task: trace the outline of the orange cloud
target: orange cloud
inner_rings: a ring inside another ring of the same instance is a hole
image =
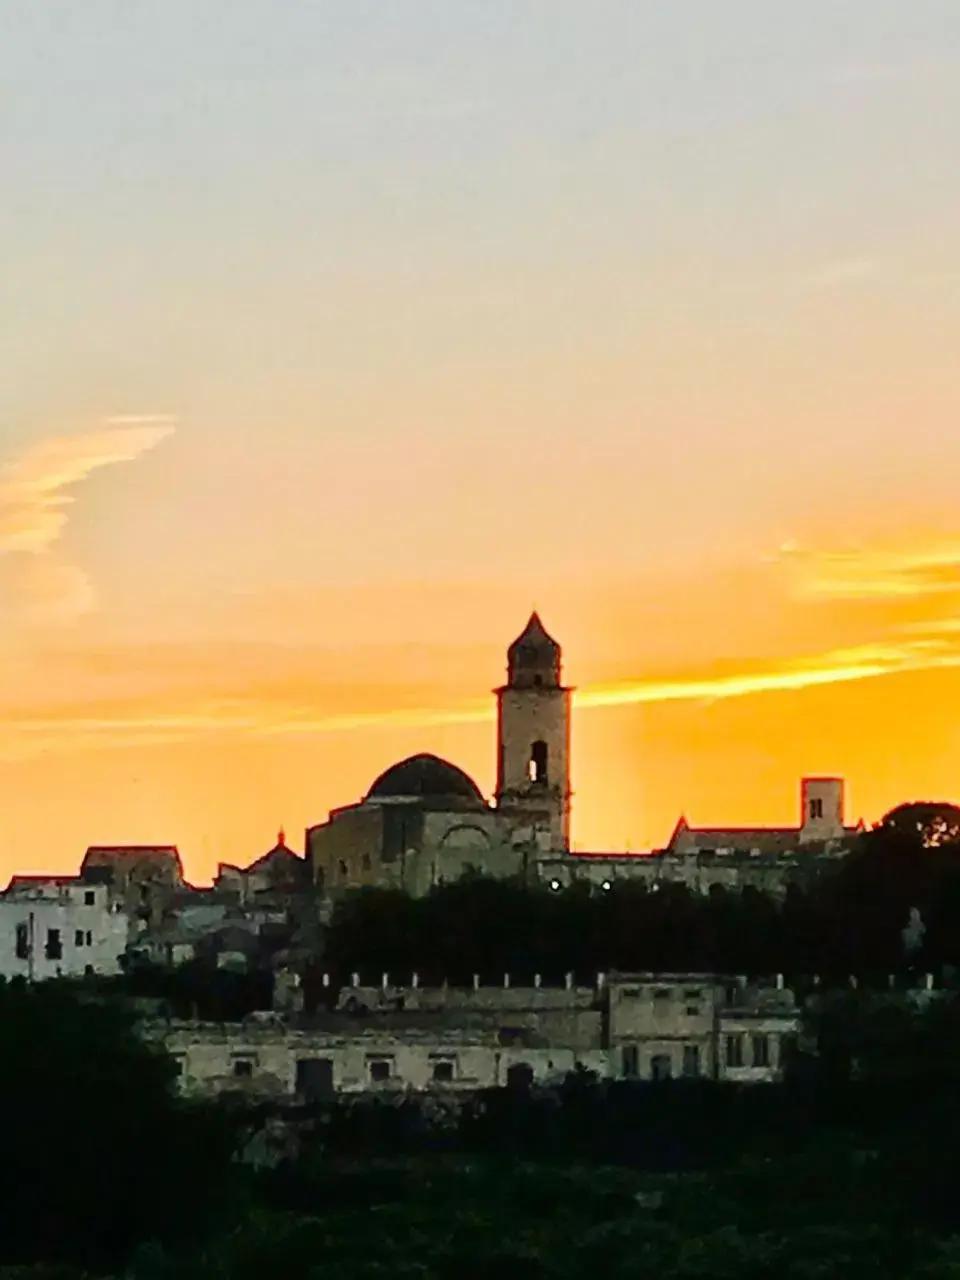
[[[463,700],[449,705],[370,705],[369,691],[354,689],[355,706],[332,706],[321,690],[305,690],[298,700],[254,688],[220,697],[173,697],[169,694],[151,699],[115,699],[98,703],[66,704],[32,709],[7,705],[0,734],[0,756],[19,759],[43,751],[65,751],[166,743],[222,735],[259,738],[341,734],[364,729],[426,728],[490,722],[494,714],[492,699]],[[960,643],[917,639],[900,645],[876,645],[832,652],[787,663],[715,675],[694,674],[676,679],[651,679],[585,686],[575,694],[575,706],[582,710],[683,701],[707,701],[755,696],[769,692],[796,690],[934,668],[960,666]],[[393,689],[395,703],[404,692]]]
[[[856,601],[960,594],[960,542],[946,542],[942,544],[906,550],[861,548],[829,552],[807,551],[794,545],[782,548],[778,560],[792,575],[795,588],[802,597]]]

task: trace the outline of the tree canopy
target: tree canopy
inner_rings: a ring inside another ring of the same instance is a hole
[[[415,971],[424,982],[469,982],[473,974],[496,984],[509,972],[515,982],[530,981],[535,973],[556,982],[572,971],[580,982],[610,970],[697,971],[835,977],[876,975],[878,981],[909,968],[960,965],[960,808],[946,804],[918,803],[899,806],[871,831],[864,833],[844,860],[788,887],[785,896],[773,898],[750,888],[697,893],[675,883],[616,882],[606,891],[579,882],[561,890],[472,876],[440,887],[416,901],[398,891],[369,889],[356,892],[336,905],[322,966],[345,982],[353,972],[375,983],[384,972],[403,983]],[[913,946],[905,945],[904,929],[913,918]]]
[[[232,1150],[231,1124],[215,1110],[190,1108],[175,1096],[173,1060],[139,1039],[129,1018],[113,1006],[86,998],[71,985],[52,982],[32,986],[16,981],[0,985],[0,1095],[5,1099],[5,1116],[0,1131],[0,1262],[66,1261],[108,1266],[124,1256],[135,1243],[151,1237],[176,1239],[206,1221],[226,1187],[225,1175]]]

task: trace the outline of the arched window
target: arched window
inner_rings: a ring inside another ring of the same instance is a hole
[[[548,747],[544,741],[538,740],[532,744],[530,758],[528,767],[529,779],[533,784],[546,784],[548,779]]]

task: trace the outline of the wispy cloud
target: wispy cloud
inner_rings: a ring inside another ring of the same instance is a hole
[[[97,470],[118,463],[132,461],[160,443],[175,430],[175,419],[166,415],[133,415],[111,418],[101,429],[80,435],[55,437],[41,442],[16,461],[0,469],[0,556],[18,557],[17,569],[5,578],[27,615],[76,614],[86,611],[94,600],[91,585],[81,568],[60,561],[54,552],[68,522],[76,486]]]
[[[233,694],[216,697],[172,697],[52,706],[34,709],[5,707],[0,732],[0,758],[19,758],[43,752],[169,744],[207,738],[255,739],[296,738],[377,730],[426,729],[491,722],[495,715],[489,699],[455,700],[446,705],[399,705],[401,689],[393,702],[371,707],[359,690],[355,709],[306,692],[300,697],[276,697],[250,686]],[[696,674],[670,679],[653,678],[587,686],[575,695],[575,706],[580,711],[684,701],[713,701],[800,690],[934,668],[960,666],[960,645],[942,639],[921,637],[812,655],[786,663],[759,664],[750,669],[718,674]]]
[[[0,757],[8,759],[36,754],[195,741],[289,739],[489,723],[493,718],[492,700],[473,691],[487,687],[475,670],[490,657],[478,652],[465,661],[433,661],[430,641],[418,649],[416,658],[398,651],[389,662],[371,662],[361,651],[323,653],[305,639],[295,644],[270,642],[101,646],[88,652],[74,647],[36,656],[43,683],[8,681],[0,706]],[[960,540],[942,539],[904,547],[859,547],[819,550],[786,543],[773,559],[774,590],[799,623],[813,615],[823,624],[809,632],[804,649],[711,663],[704,648],[672,670],[650,671],[613,682],[581,680],[574,704],[581,714],[615,707],[718,701],[800,691],[919,672],[960,668]],[[426,678],[433,669],[449,671],[446,679]],[[817,649],[817,634],[834,638]],[[29,685],[43,693],[22,692]]]
[[[782,547],[777,559],[792,572],[796,593],[811,598],[857,601],[905,598],[960,596],[960,540],[946,540],[908,549],[856,547],[832,551],[808,550],[793,544]]]

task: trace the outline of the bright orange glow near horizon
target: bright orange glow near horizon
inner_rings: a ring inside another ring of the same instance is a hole
[[[68,23],[28,4],[0,42],[0,76],[19,127],[0,142],[9,190],[0,225],[0,873],[75,869],[88,843],[177,843],[194,880],[208,881],[219,861],[246,862],[359,796],[392,761],[423,749],[453,758],[489,793],[496,773],[492,688],[502,680],[506,648],[535,606],[564,649],[566,677],[575,687],[573,839],[583,849],[660,846],[682,812],[694,823],[791,823],[802,774],[843,774],[851,818],[875,819],[900,800],[960,796],[960,430],[960,246],[960,6],[929,0],[899,5],[690,0],[685,4],[520,0],[380,6],[376,23],[352,0],[316,5],[246,0],[168,0],[154,7],[117,5],[109,26],[79,5]]]

